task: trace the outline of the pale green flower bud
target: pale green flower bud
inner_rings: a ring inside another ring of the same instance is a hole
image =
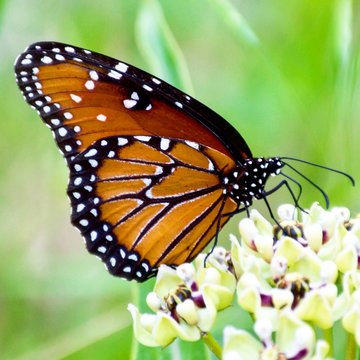
[[[304,254],[305,250],[303,246],[301,245],[295,240],[291,238],[287,237],[283,237],[282,239],[278,241],[277,245],[277,249],[275,251],[274,257],[281,257],[286,259],[287,260],[288,266],[293,266]]]
[[[270,262],[273,255],[273,240],[272,236],[267,236],[259,235],[254,238],[254,243],[257,250],[259,254],[266,262]]]
[[[340,251],[336,257],[336,264],[341,272],[345,273],[349,271],[353,271],[357,269],[358,263],[358,256],[356,250],[353,246],[350,245],[345,247],[342,251]]]
[[[286,271],[288,267],[288,262],[286,258],[282,256],[274,256],[271,261],[270,267],[273,279],[274,278],[278,278],[281,276],[285,275]]]
[[[271,336],[274,329],[273,328],[272,322],[268,319],[264,318],[260,318],[262,319],[257,320],[254,325],[254,331],[259,338],[265,345],[265,347],[271,346],[272,344]]]
[[[301,319],[307,321],[312,322],[321,328],[326,329],[330,328],[333,324],[332,309],[327,299],[318,291],[314,290],[307,293],[303,299],[299,303],[295,310],[296,315]]]
[[[185,301],[181,303],[176,306],[176,310],[179,316],[183,318],[189,325],[195,325],[198,323],[199,319],[197,309],[194,303],[191,299],[186,299]]]
[[[239,226],[239,230],[242,240],[250,249],[255,250],[256,250],[256,248],[254,242],[255,237],[259,234],[258,230],[256,227],[254,222],[249,218],[245,218],[240,221]]]
[[[333,261],[328,260],[323,262],[322,262],[320,266],[320,278],[322,282],[327,283],[335,283],[338,275],[338,269],[336,265]]]
[[[290,204],[283,204],[278,207],[277,213],[279,217],[280,221],[289,221],[297,219],[297,210],[294,205]]]
[[[329,351],[329,346],[327,342],[323,340],[318,340],[316,344],[315,350],[315,354],[311,357],[311,360],[329,360],[329,358],[327,356],[327,355]]]
[[[263,348],[262,344],[247,332],[243,330],[237,329],[231,326],[227,326],[224,330],[224,345],[222,357],[223,360],[233,360],[237,359],[246,360],[251,360],[258,359],[260,353]]]
[[[339,222],[344,222],[349,220],[350,218],[350,211],[348,208],[344,207],[334,207],[331,209],[331,213],[333,213]]]
[[[160,310],[162,306],[161,300],[158,295],[154,292],[150,292],[147,296],[146,298],[146,302],[149,307],[152,311],[156,312]]]
[[[309,245],[313,251],[318,252],[322,245],[323,241],[323,237],[322,228],[320,224],[316,223],[315,224],[311,224],[305,227],[304,228],[304,234],[307,240]]]
[[[350,308],[345,314],[342,320],[342,324],[345,330],[349,332],[355,336],[356,343],[360,346],[360,289],[355,291],[352,295],[352,304]]]
[[[176,274],[178,275],[180,279],[184,281],[186,284],[192,281],[193,281],[195,274],[195,269],[193,265],[188,263],[184,263],[184,264],[179,265],[176,270]]]
[[[294,300],[294,296],[290,290],[284,289],[273,289],[272,294],[272,301],[275,308],[279,310],[287,306],[291,306]]]

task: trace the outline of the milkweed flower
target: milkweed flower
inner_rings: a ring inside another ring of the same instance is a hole
[[[196,268],[190,264],[182,264],[175,270],[167,266],[161,266],[158,273],[154,291],[148,294],[146,301],[153,314],[140,314],[135,305],[129,304],[128,308],[133,318],[135,335],[139,342],[148,346],[166,346],[177,338],[188,341],[196,341],[200,339],[203,333],[210,331],[216,319],[217,312],[229,306],[232,301],[236,284],[235,278],[225,266],[225,258],[226,252],[219,247],[209,258],[204,268],[204,256],[198,258],[196,262],[198,266]]]
[[[349,209],[337,207],[326,211],[315,202],[308,211],[300,216],[294,206],[285,204],[278,208],[278,223],[273,225],[256,210],[251,211],[248,218],[242,219],[239,224],[239,236],[230,235],[230,251],[217,247],[210,256],[201,253],[192,264],[184,264],[176,270],[166,267],[160,268],[154,291],[148,297],[148,305],[155,313],[141,315],[133,305],[128,306],[134,320],[135,335],[139,341],[150,346],[165,346],[176,338],[194,342],[212,331],[218,311],[225,309],[232,304],[232,311],[236,311],[237,305],[253,319],[253,330],[224,326],[222,359],[256,359],[319,360],[332,358],[333,346],[330,334],[335,324],[339,324],[349,337],[347,352],[352,352],[356,345],[360,346],[360,218],[351,219]],[[315,327],[324,331],[324,338],[314,331]]]
[[[276,333],[275,340],[273,340],[272,335],[274,329],[270,320],[264,319],[256,321],[254,325],[254,331],[257,338],[246,331],[229,326],[224,328],[224,343],[223,360],[227,360],[240,359],[245,360],[262,359],[275,360],[279,359],[290,360],[297,360],[308,359],[319,351],[318,349],[320,344],[316,344],[315,339],[315,333],[311,326],[300,320],[290,311],[286,311],[281,314],[280,319],[279,326]],[[324,357],[318,357],[318,360],[326,358]],[[326,355],[326,350],[321,352]]]

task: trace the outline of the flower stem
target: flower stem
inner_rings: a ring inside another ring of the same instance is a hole
[[[356,353],[356,344],[354,335],[349,333],[347,338],[346,355],[345,360],[350,360],[355,359]]]
[[[218,342],[215,339],[210,333],[203,333],[202,338],[204,342],[211,352],[219,359],[221,359],[222,353],[222,349]]]
[[[332,328],[327,329],[323,330],[324,337],[329,346],[329,350],[328,355],[331,359],[333,356],[334,351],[333,346],[333,335]]]

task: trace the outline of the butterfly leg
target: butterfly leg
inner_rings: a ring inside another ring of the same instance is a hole
[[[218,241],[218,235],[221,229],[221,218],[226,215],[225,214],[221,214],[223,208],[225,204],[226,198],[224,197],[220,208],[219,215],[217,219],[216,228],[216,233],[214,241],[211,249],[207,254],[204,260],[204,269],[206,266],[206,262],[211,253],[212,253],[217,245]]]
[[[295,196],[295,195],[287,180],[282,180],[282,181],[278,183],[275,187],[263,193],[261,196],[265,201],[266,203],[266,197],[270,195],[278,190],[283,186],[286,186],[294,202],[296,208],[297,208],[306,213],[306,210],[301,207],[298,202],[299,199],[302,191],[302,188],[300,184],[295,181],[299,186],[300,187],[300,191],[298,196]]]

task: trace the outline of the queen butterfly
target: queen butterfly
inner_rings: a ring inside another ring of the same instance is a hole
[[[214,237],[234,213],[248,209],[254,199],[263,199],[285,183],[297,204],[297,200],[285,179],[267,193],[264,188],[270,175],[283,174],[284,158],[254,158],[244,139],[228,122],[206,106],[165,82],[133,66],[106,56],[77,47],[54,42],[40,42],[29,46],[17,59],[15,64],[16,80],[25,100],[35,109],[52,132],[59,148],[66,160],[70,171],[68,191],[72,209],[71,221],[84,237],[88,250],[102,259],[111,274],[131,280],[143,281],[154,275],[161,264],[176,265],[192,260]]]

